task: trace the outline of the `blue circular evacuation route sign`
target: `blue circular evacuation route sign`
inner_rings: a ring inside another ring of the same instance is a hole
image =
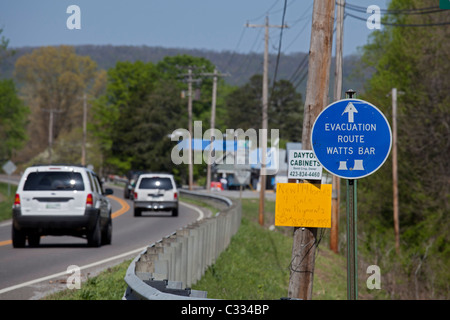
[[[311,135],[312,147],[317,159],[327,171],[344,179],[357,179],[365,177],[373,173],[381,167],[386,160],[390,152],[392,144],[392,135],[390,126],[386,118],[378,108],[366,101],[357,99],[344,99],[335,102],[326,107],[318,116],[313,126]]]

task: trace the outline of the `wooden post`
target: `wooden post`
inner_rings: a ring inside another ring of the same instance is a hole
[[[398,191],[398,180],[397,157],[397,89],[393,87],[392,92],[392,115],[393,119],[392,121],[393,125],[392,127],[393,131],[392,156],[392,164],[393,186],[393,214],[394,224],[395,240],[395,244],[397,255],[400,250],[399,222],[399,214]]]
[[[311,131],[315,120],[319,114],[328,103],[329,79],[329,73],[331,58],[332,36],[333,32],[335,1],[321,0],[314,0],[310,48],[308,78],[306,93],[302,139],[303,150],[312,150],[311,137]],[[292,254],[291,271],[288,296],[291,298],[297,298],[308,300],[312,298],[313,281],[315,260],[315,255],[317,228],[308,228],[296,227],[294,230]]]
[[[341,99],[342,85],[342,66],[343,30],[344,10],[345,0],[337,0],[336,17],[336,44],[335,63],[334,96],[334,100],[337,101]],[[339,222],[340,192],[340,178],[334,175],[332,177],[332,186],[333,190],[332,197],[332,210],[330,236],[330,249],[337,254],[339,251],[338,244]]]
[[[188,166],[189,178],[188,183],[189,187],[189,191],[193,189],[193,152],[192,147],[193,141],[192,120],[192,69],[193,68],[189,67],[188,72],[188,129],[190,137],[188,149],[189,159]]]
[[[213,130],[215,129],[216,106],[217,86],[217,69],[214,69],[213,86],[212,100],[211,115],[210,129]],[[211,190],[210,186],[211,182],[211,168],[212,164],[211,163],[213,143],[213,138],[211,135],[210,143],[211,141],[210,147],[211,149],[209,153],[209,161],[207,164],[206,190],[209,192]]]
[[[264,211],[265,201],[266,179],[266,158],[267,154],[268,118],[268,73],[269,55],[268,51],[269,41],[269,29],[274,27],[279,28],[286,28],[286,25],[269,25],[269,21],[268,16],[266,16],[264,25],[258,25],[246,24],[247,27],[265,27],[265,45],[263,67],[263,74],[262,97],[262,135],[260,139],[261,157],[260,161],[261,165],[260,174],[260,185],[259,218],[258,216],[259,223],[262,227],[264,224]]]

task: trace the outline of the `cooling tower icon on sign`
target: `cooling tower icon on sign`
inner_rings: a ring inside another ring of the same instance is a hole
[[[356,160],[355,158],[354,162],[354,166],[352,168],[348,168],[347,165],[347,161],[340,161],[338,170],[364,170],[363,164],[363,160]]]

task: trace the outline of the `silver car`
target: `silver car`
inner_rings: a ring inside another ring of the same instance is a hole
[[[163,210],[172,211],[172,216],[178,216],[178,209],[179,205],[178,196],[178,191],[174,180],[173,175],[164,173],[159,174],[155,173],[148,173],[146,174],[141,174],[139,177],[134,190],[134,216],[141,216],[142,211],[156,211]]]

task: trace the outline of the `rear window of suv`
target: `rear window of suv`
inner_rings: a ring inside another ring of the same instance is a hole
[[[150,177],[152,178],[142,178],[142,179],[138,187],[140,189],[158,189],[169,190],[173,189],[173,187],[172,182],[170,178],[154,177]]]
[[[73,172],[31,172],[28,176],[24,185],[24,191],[56,191],[54,190],[63,191],[65,190],[70,191],[75,190],[80,191],[84,191],[84,185],[81,173]]]

